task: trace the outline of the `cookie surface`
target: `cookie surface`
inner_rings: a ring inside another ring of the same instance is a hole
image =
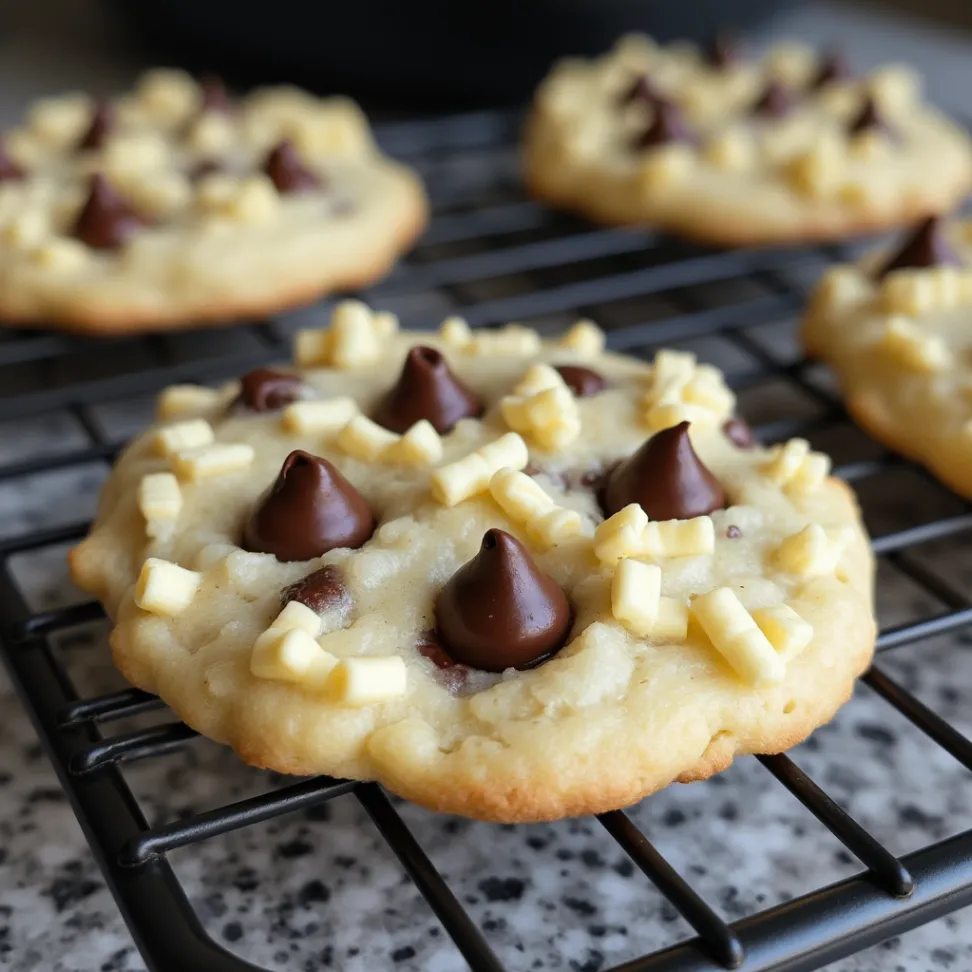
[[[828,475],[829,462],[798,439],[770,451],[750,443],[719,372],[683,353],[661,352],[652,365],[603,351],[603,335],[584,322],[553,343],[522,327],[473,332],[452,318],[435,334],[397,332],[394,319],[351,302],[338,306],[329,330],[298,335],[295,370],[254,373],[222,390],[171,388],[160,398],[161,421],[128,446],[105,486],[95,527],[70,557],[75,581],[103,601],[115,624],[111,640],[115,662],[132,683],[162,696],[186,722],[254,763],[284,772],[378,779],[396,793],[435,809],[504,822],[547,819],[625,806],[674,781],[704,778],[726,767],[737,753],[777,752],[797,743],[845,702],[873,653],[872,560],[850,489]],[[377,425],[418,401],[404,433]]]
[[[972,369],[968,363],[972,341],[968,325],[972,301],[972,226],[964,220],[928,220],[909,231],[893,247],[866,255],[858,264],[831,267],[816,289],[802,325],[802,341],[807,352],[828,362],[840,378],[849,412],[874,437],[932,470],[938,478],[963,496],[972,497]]]
[[[758,60],[739,57],[724,49],[704,54],[689,45],[657,46],[644,36],[624,37],[611,52],[594,61],[566,60],[557,65],[539,88],[526,128],[523,162],[529,187],[541,199],[608,224],[647,224],[703,241],[730,246],[828,239],[893,226],[950,208],[968,189],[972,175],[972,159],[966,134],[921,101],[918,78],[907,68],[890,66],[855,79],[838,62],[796,45],[780,45]]]
[[[198,83],[180,71],[158,70],[143,74],[133,91],[107,103],[72,94],[33,103],[22,126],[5,134],[0,151],[0,319],[21,325],[55,325],[89,332],[117,332],[175,328],[269,313],[313,300],[332,289],[362,286],[383,274],[426,224],[426,202],[420,180],[407,168],[384,157],[373,144],[367,121],[354,103],[342,98],[320,99],[294,88],[262,89],[235,100],[216,82]]]

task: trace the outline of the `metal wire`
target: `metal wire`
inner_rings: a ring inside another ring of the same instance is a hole
[[[788,269],[834,257],[840,250],[713,252],[660,239],[647,231],[594,229],[523,199],[503,167],[483,180],[453,178],[481,152],[511,146],[519,121],[509,114],[489,112],[385,127],[380,136],[389,149],[412,160],[428,177],[436,210],[433,224],[417,252],[368,296],[377,303],[437,290],[475,326],[550,314],[587,315],[593,306],[660,296],[668,309],[609,329],[610,348],[634,351],[674,340],[720,335],[757,364],[732,382],[741,391],[781,381],[813,402],[821,412],[808,418],[784,418],[756,429],[764,441],[823,431],[846,419],[838,398],[812,381],[806,363],[779,356],[752,337],[749,328],[793,316],[806,298],[783,276]],[[101,724],[163,707],[159,699],[135,689],[82,699],[47,639],[59,631],[103,617],[99,604],[86,602],[50,611],[31,612],[11,575],[12,556],[77,541],[88,525],[73,523],[0,540],[0,631],[5,661],[148,967],[159,972],[260,972],[211,941],[194,914],[165,856],[172,850],[329,800],[356,796],[475,972],[503,972],[504,965],[378,786],[324,778],[297,781],[288,786],[151,829],[117,767],[125,761],[156,758],[190,744],[196,732],[173,722],[102,738]],[[694,939],[628,962],[614,972],[711,972],[718,969],[807,971],[972,901],[972,830],[899,859],[856,822],[786,756],[766,756],[760,762],[864,864],[861,874],[730,924],[685,881],[621,810],[599,816],[601,824],[697,933]],[[285,353],[287,325],[274,320],[236,326],[244,342],[221,357],[174,361],[161,337],[100,344],[102,357],[139,346],[154,363],[105,375],[72,374],[68,380],[49,382],[46,370],[90,349],[83,339],[50,333],[22,333],[0,343],[0,368],[37,368],[37,381],[0,396],[0,420],[68,410],[87,440],[82,446],[0,466],[0,481],[112,459],[118,449],[104,434],[90,407],[185,380],[218,381]],[[915,545],[972,530],[972,511],[964,510],[876,537],[873,548],[942,607],[939,613],[882,631],[877,648],[884,651],[972,625],[972,605],[962,593],[908,554]],[[864,677],[871,690],[972,771],[972,742],[877,666]],[[763,286],[756,295],[726,306],[702,307],[697,287],[755,280]],[[910,466],[886,451],[837,469],[848,481],[861,482]],[[490,280],[510,283],[509,295],[476,300],[476,284]],[[479,252],[441,256],[441,247],[480,243]],[[431,323],[418,311],[401,315],[406,326]]]

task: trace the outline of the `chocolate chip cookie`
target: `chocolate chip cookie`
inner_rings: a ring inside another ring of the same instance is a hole
[[[106,486],[96,524],[70,558],[76,582],[102,600],[114,621],[114,661],[134,684],[162,696],[186,722],[258,765],[286,772],[380,780],[394,792],[435,809],[496,821],[539,820],[622,807],[673,781],[703,778],[726,767],[738,753],[781,751],[802,739],[847,700],[874,647],[871,556],[852,493],[829,475],[829,460],[798,438],[767,449],[756,443],[719,371],[684,352],[662,351],[649,363],[604,351],[604,334],[584,320],[553,342],[522,326],[476,331],[452,317],[435,333],[400,333],[394,316],[349,301],[338,306],[328,327],[297,334],[294,364],[252,372],[220,389],[176,385],[160,395],[158,422],[126,448]]]
[[[723,40],[704,52],[684,43],[660,47],[644,36],[628,36],[604,57],[590,61],[571,59],[559,63],[540,86],[526,129],[524,163],[528,185],[538,198],[608,224],[646,224],[706,242],[735,246],[831,239],[898,225],[952,207],[972,185],[972,154],[966,133],[921,100],[919,78],[907,67],[887,66],[855,78],[841,59],[792,44],[779,45],[760,58],[746,57]]]
[[[382,156],[373,143],[366,120],[354,103],[342,98],[321,99],[293,88],[271,88],[236,99],[215,79],[199,83],[180,71],[156,70],[141,76],[132,92],[107,101],[74,94],[40,100],[29,106],[24,123],[0,141],[0,320],[21,325],[52,325],[87,332],[119,332],[176,328],[266,314],[315,299],[331,289],[362,286],[381,276],[426,224],[426,202],[420,181],[409,169]]]
[[[802,326],[802,341],[808,353],[826,360],[838,373],[851,414],[869,433],[892,448],[926,465],[939,479],[964,496],[972,498],[972,377],[969,314],[972,309],[972,224],[968,220],[929,218],[915,225],[894,244],[871,253],[856,264],[831,267],[816,288]]]

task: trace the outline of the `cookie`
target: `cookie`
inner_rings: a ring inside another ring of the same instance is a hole
[[[198,83],[180,71],[154,70],[142,75],[133,91],[108,102],[75,93],[32,103],[22,126],[6,133],[0,148],[0,320],[19,325],[53,325],[85,332],[120,332],[177,328],[267,314],[313,300],[332,289],[364,286],[382,275],[424,227],[427,218],[424,191],[415,173],[383,156],[374,145],[366,119],[354,103],[344,98],[321,99],[294,88],[266,88],[235,100],[217,80]]]
[[[256,371],[218,390],[180,385],[161,394],[158,423],[128,446],[106,484],[94,528],[70,556],[74,578],[104,603],[115,624],[111,639],[115,662],[132,683],[162,696],[191,727],[234,748],[246,762],[284,772],[379,780],[394,792],[433,809],[499,821],[541,820],[620,808],[670,783],[709,777],[743,753],[778,752],[800,741],[846,701],[873,651],[872,560],[852,492],[828,474],[829,460],[798,439],[770,449],[754,445],[719,372],[685,352],[661,351],[651,364],[603,351],[603,333],[584,321],[553,342],[522,326],[473,331],[453,317],[437,333],[400,333],[393,318],[351,301],[337,306],[328,329],[299,333],[292,367]]]
[[[972,185],[972,157],[966,133],[921,101],[918,78],[907,67],[887,66],[855,79],[839,59],[795,45],[778,45],[760,59],[744,58],[723,42],[704,52],[683,43],[661,47],[642,35],[624,37],[611,52],[595,60],[562,60],[541,84],[525,128],[524,165],[527,183],[536,197],[606,224],[646,224],[712,244],[738,246],[832,239],[893,226],[950,208]]]
[[[802,340],[807,353],[830,363],[840,379],[849,412],[871,435],[893,449],[927,466],[940,480],[959,493],[972,499],[972,367],[970,361],[969,315],[972,310],[972,221],[928,218],[907,232],[894,246],[868,254],[857,264],[831,267],[816,288],[802,325]]]

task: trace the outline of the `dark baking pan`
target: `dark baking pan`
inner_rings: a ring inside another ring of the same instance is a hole
[[[744,28],[799,0],[662,0],[521,0],[505,3],[464,0],[351,0],[339,3],[299,0],[111,0],[116,8],[151,46],[157,59],[218,72],[245,82],[292,81],[316,90],[346,92],[374,104],[440,108],[524,101],[555,58],[568,54],[589,55],[605,50],[624,31],[643,30],[662,40],[681,38],[703,40],[725,27]]]

